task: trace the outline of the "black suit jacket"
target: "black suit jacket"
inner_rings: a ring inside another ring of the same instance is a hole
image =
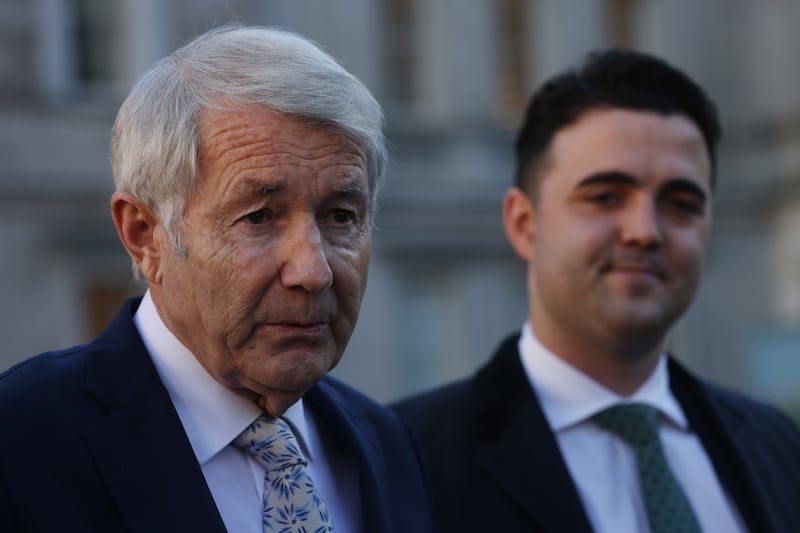
[[[102,334],[90,344],[34,357],[0,375],[0,531],[5,532],[181,532],[185,531],[223,533],[225,529],[190,444],[171,401],[131,320],[139,300],[132,300]],[[304,396],[308,406],[319,413],[343,448],[350,451],[358,464],[364,531],[388,532],[432,531],[431,515],[417,454],[406,429],[393,413],[328,376]]]
[[[410,427],[418,441],[429,476],[437,524],[442,532],[592,532],[591,527],[556,441],[523,370],[517,347],[518,335],[505,340],[491,361],[473,377],[404,401],[393,406]],[[751,532],[800,532],[800,433],[789,420],[773,408],[724,389],[698,381],[672,359],[669,363],[671,388],[711,458],[719,478],[731,496]]]

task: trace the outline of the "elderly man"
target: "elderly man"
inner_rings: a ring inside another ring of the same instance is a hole
[[[430,515],[416,453],[405,430],[394,414],[325,374],[337,364],[353,331],[366,284],[376,192],[385,161],[382,111],[367,89],[328,55],[297,34],[273,29],[231,27],[206,33],[158,63],[136,83],[119,112],[113,131],[112,162],[116,185],[110,208],[122,243],[148,288],[143,298],[132,299],[100,336],[87,345],[35,356],[0,376],[0,527],[1,531],[164,532],[360,531],[412,532],[429,531]]]
[[[711,221],[716,145],[720,130],[715,106],[690,78],[661,59],[632,51],[611,50],[591,55],[581,67],[552,78],[534,96],[518,136],[516,181],[505,197],[502,216],[510,245],[527,264],[528,315],[520,334],[507,339],[476,376],[400,404],[397,409],[416,432],[431,473],[435,513],[442,532],[715,532],[789,532],[800,525],[800,432],[776,409],[697,379],[665,351],[666,334],[688,307],[698,287]]]

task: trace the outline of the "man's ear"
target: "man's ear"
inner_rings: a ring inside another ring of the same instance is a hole
[[[517,187],[513,187],[505,194],[503,206],[503,219],[506,236],[515,252],[523,259],[527,261],[532,260],[534,253],[534,243],[535,209],[532,201],[524,191]]]
[[[149,283],[160,283],[162,275],[161,267],[163,255],[167,253],[166,248],[167,244],[158,218],[154,212],[140,200],[126,192],[115,192],[111,200],[111,212],[120,240],[132,259]]]

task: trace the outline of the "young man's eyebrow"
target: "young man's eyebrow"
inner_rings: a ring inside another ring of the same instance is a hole
[[[605,171],[589,175],[578,183],[578,188],[601,184],[637,185],[638,181],[634,177],[626,173],[617,171]],[[705,201],[708,195],[706,191],[693,180],[686,178],[677,177],[668,179],[662,187],[665,190],[690,193],[695,195]]]
[[[594,173],[582,179],[577,185],[577,187],[581,187],[590,186],[598,184],[609,184],[632,185],[637,184],[637,180],[629,174],[618,171],[599,171],[601,172]]]

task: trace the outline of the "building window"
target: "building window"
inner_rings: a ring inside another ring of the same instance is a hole
[[[413,43],[414,0],[384,0],[383,5],[383,11],[385,34],[385,59],[384,63],[386,70],[384,78],[386,80],[385,93],[388,102],[400,104],[407,104],[413,102],[415,95],[415,67]]]
[[[637,40],[636,30],[637,12],[640,5],[639,0],[609,0],[608,10],[607,29],[608,37],[611,44],[619,47],[630,48],[635,47]]]
[[[75,76],[81,83],[108,82],[113,80],[113,15],[116,2],[112,0],[73,0],[73,38],[75,45]]]
[[[99,334],[111,321],[119,311],[126,299],[141,293],[142,289],[131,282],[127,283],[121,280],[116,282],[111,281],[99,282],[91,282],[85,289],[84,308],[86,328],[85,336],[89,340]]]
[[[460,356],[461,352],[451,345],[452,333],[451,322],[458,322],[460,315],[459,310],[453,305],[457,300],[453,292],[452,275],[442,264],[435,269],[407,264],[396,280],[397,292],[394,300],[404,318],[404,333],[399,335],[396,340],[399,346],[398,352],[404,354],[401,371],[396,375],[400,388],[405,391],[419,392],[442,382],[454,374],[450,366],[452,359]]]
[[[104,97],[117,76],[119,41],[121,37],[117,21],[125,0],[35,0],[36,14],[36,67],[39,92],[45,99],[57,101],[80,99],[97,96]]]
[[[500,66],[498,111],[502,120],[508,120],[516,124],[526,105],[528,95],[527,72],[528,57],[526,53],[528,37],[527,12],[527,0],[499,0],[496,4],[499,11],[498,15],[499,29],[498,33],[500,41],[499,52],[499,66]]]

